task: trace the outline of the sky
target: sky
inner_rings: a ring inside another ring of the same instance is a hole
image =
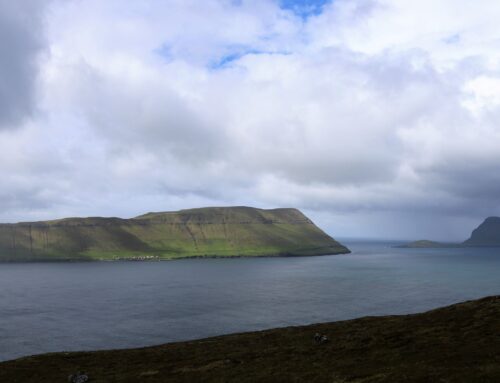
[[[487,216],[500,215],[500,2],[491,0],[333,0],[162,0],[18,0],[0,0],[0,222],[29,221],[74,216],[108,216],[131,217],[150,211],[164,211],[205,206],[245,205],[265,208],[298,207],[332,236],[407,239],[463,240]]]

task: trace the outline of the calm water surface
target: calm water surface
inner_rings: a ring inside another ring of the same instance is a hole
[[[500,249],[393,249],[390,242],[345,242],[354,253],[347,255],[314,257],[245,259],[200,259],[165,262],[68,263],[50,264],[0,264],[0,361],[43,352],[135,347],[244,331],[353,318],[361,316],[417,312],[456,302],[500,293]]]

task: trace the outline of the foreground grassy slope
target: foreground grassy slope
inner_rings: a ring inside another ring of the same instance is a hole
[[[183,210],[176,212],[150,213],[131,219],[109,218],[69,218],[60,220],[0,225],[0,261],[92,260],[139,259],[170,259],[184,257],[217,256],[266,256],[289,255],[316,255],[345,253],[349,250],[338,243],[312,223],[309,219],[296,209],[279,209],[267,210],[244,207],[225,207]]]
[[[127,350],[49,354],[0,363],[0,382],[64,382],[68,375],[81,371],[87,372],[92,382],[293,382],[363,383],[426,382],[486,383],[500,382],[500,296],[459,304],[421,314],[402,316],[370,317],[347,321],[224,336],[195,341],[169,344],[155,347]],[[312,339],[316,332],[327,335],[331,342],[324,344],[315,344]]]

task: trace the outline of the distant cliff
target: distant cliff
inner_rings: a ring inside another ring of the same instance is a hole
[[[500,246],[500,217],[490,217],[485,219],[483,223],[472,232],[471,237],[461,245],[468,246]]]
[[[500,217],[488,217],[475,229],[473,231],[469,239],[461,243],[444,243],[426,240],[421,240],[402,245],[395,247],[406,248],[442,248],[465,247],[500,247]]]
[[[276,209],[268,210],[245,207],[216,207],[184,210],[176,212],[149,213],[131,219],[109,218],[69,218],[50,221],[9,224],[0,224],[0,261],[53,261],[76,260],[121,260],[169,259],[191,257],[262,256],[281,256],[318,255],[348,253],[348,249],[326,234],[297,209]]]

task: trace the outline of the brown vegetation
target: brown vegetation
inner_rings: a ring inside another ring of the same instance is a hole
[[[24,358],[0,364],[0,382],[65,382],[68,376],[78,371],[85,371],[90,377],[89,382],[323,382],[335,383],[346,382],[465,382],[500,382],[500,295],[463,303],[421,314],[401,316],[369,317],[347,321],[238,334],[140,349],[71,353],[58,353]],[[330,340],[326,343],[316,343],[313,338],[315,333],[325,334]]]

